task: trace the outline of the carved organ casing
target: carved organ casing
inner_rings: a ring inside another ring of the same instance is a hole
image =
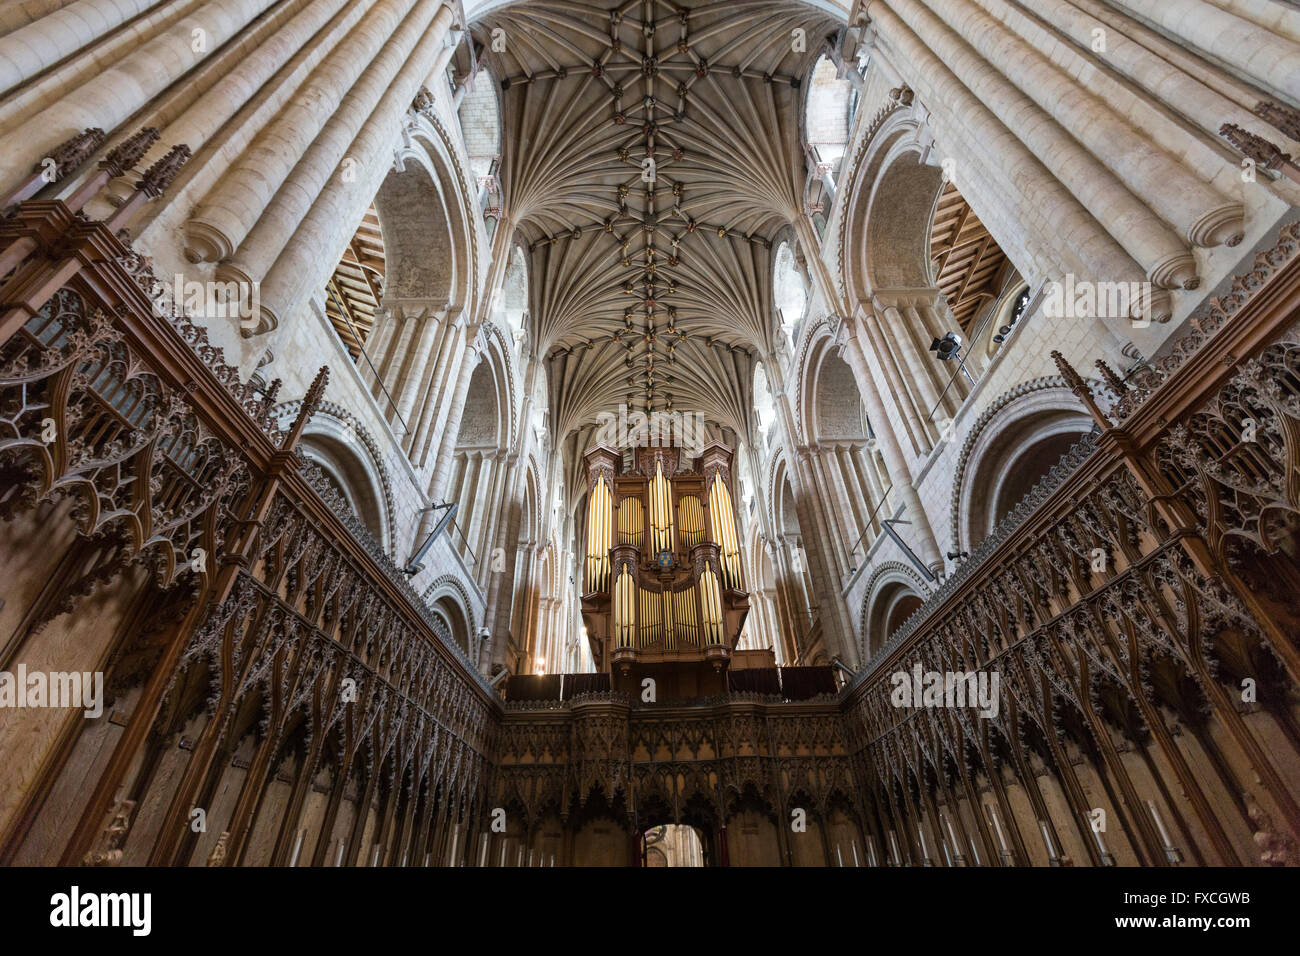
[[[597,669],[610,673],[614,686],[640,690],[644,676],[653,676],[671,695],[696,696],[720,692],[749,607],[742,573],[731,485],[731,450],[717,441],[706,446],[697,460],[688,464],[677,447],[637,448],[632,466],[625,471],[620,453],[601,445],[587,452],[588,498],[583,616]]]

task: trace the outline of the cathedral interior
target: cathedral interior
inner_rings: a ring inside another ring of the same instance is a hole
[[[1271,0],[27,0],[0,8],[0,864],[66,867],[1277,867],[1300,862],[1300,5]]]

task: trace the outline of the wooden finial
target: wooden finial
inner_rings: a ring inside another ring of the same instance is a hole
[[[1293,161],[1291,155],[1283,152],[1280,147],[1258,135],[1233,124],[1223,124],[1218,133],[1246,157],[1267,170],[1279,170]]]
[[[1271,101],[1260,101],[1252,111],[1258,116],[1282,132],[1289,138],[1296,141],[1300,141],[1300,111],[1286,105]]]
[[[100,162],[100,168],[108,171],[114,177],[121,176],[133,168],[144,156],[160,136],[158,129],[151,127],[144,127],[109,151],[105,159]]]
[[[61,180],[88,160],[102,144],[106,138],[103,130],[98,128],[88,128],[66,140],[51,152],[48,158],[55,162],[56,181]],[[33,168],[35,172],[42,172],[44,160]]]
[[[1074,393],[1085,405],[1100,427],[1104,430],[1111,428],[1111,423],[1098,407],[1088,384],[1066,360],[1060,351],[1053,350],[1050,354],[1064,380]]]
[[[306,392],[293,422],[282,443],[281,450],[288,451],[294,448],[307,424],[313,416],[322,401],[329,378],[329,366],[322,366]]]
[[[1117,394],[1121,395],[1128,391],[1128,386],[1110,366],[1102,360],[1097,359],[1095,365],[1110,388]]]
[[[151,165],[140,181],[136,184],[136,188],[152,198],[157,199],[174,180],[191,155],[191,149],[185,144],[174,145],[162,158]]]

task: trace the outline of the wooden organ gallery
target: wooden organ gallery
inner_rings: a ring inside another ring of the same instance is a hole
[[[585,454],[590,494],[587,521],[586,584],[583,593],[583,617],[597,670],[611,673],[615,689],[639,691],[646,676],[670,699],[714,696],[726,687],[724,675],[737,654],[736,647],[749,606],[743,582],[730,477],[731,451],[718,442],[705,447],[692,468],[677,448],[649,446],[632,450],[633,468],[623,471],[623,455],[599,445]]]

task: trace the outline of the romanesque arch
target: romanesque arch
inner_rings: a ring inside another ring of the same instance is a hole
[[[343,408],[326,403],[303,432],[302,449],[306,457],[318,465],[328,482],[339,494],[385,551],[392,551],[396,543],[393,539],[392,495],[387,472],[374,439],[365,427]]]
[[[877,564],[866,586],[859,619],[859,634],[861,659],[865,663],[875,656],[891,635],[920,607],[928,593],[927,585],[910,566],[898,561],[887,561]]]
[[[954,481],[952,504],[953,538],[957,550],[973,550],[1077,441],[1093,429],[1092,418],[1081,409],[1075,395],[1058,375],[1025,383],[993,402],[973,425],[960,454]]]

